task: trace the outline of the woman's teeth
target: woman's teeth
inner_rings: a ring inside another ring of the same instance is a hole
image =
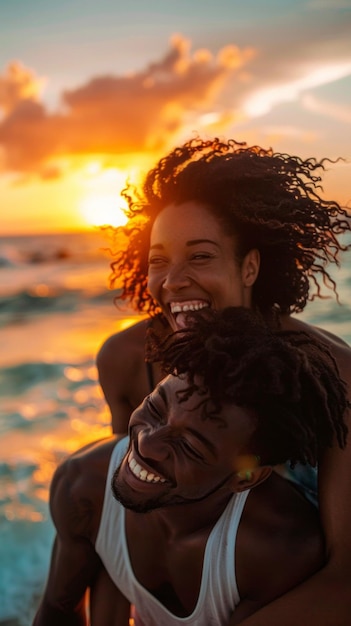
[[[178,328],[186,328],[187,324],[187,313],[201,310],[209,307],[209,304],[203,301],[188,301],[180,303],[176,302],[170,304],[170,308],[171,312],[174,317],[175,322]]]
[[[171,313],[174,314],[185,312],[197,311],[210,306],[209,305],[209,304],[205,302],[184,302],[182,303],[171,303],[170,306]]]

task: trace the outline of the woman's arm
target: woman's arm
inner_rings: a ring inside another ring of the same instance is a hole
[[[351,604],[350,592],[351,582],[350,565],[348,573],[331,561],[326,566],[312,577],[297,587],[241,622],[239,626],[350,626]]]
[[[241,622],[242,626],[350,626],[351,620],[351,417],[349,412],[346,420],[349,428],[348,444],[343,451],[335,445],[325,452],[319,464],[319,499],[321,520],[326,540],[327,562],[325,566],[310,578],[289,592]],[[335,354],[342,377],[351,389],[351,349],[341,348]]]

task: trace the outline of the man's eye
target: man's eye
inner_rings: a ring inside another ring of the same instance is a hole
[[[184,450],[194,458],[198,459],[199,460],[203,460],[203,455],[196,449],[191,445],[189,443],[187,440],[183,439],[181,442],[181,444]]]

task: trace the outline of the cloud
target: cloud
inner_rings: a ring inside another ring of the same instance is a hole
[[[255,117],[267,113],[276,105],[285,102],[290,102],[299,99],[306,90],[325,85],[351,75],[351,59],[342,63],[331,63],[327,64],[322,67],[315,66],[302,71],[300,76],[283,81],[277,84],[263,88],[254,92],[251,96],[247,97],[244,108],[250,117]]]
[[[11,64],[0,79],[0,169],[25,174],[35,174],[47,179],[57,176],[73,164],[68,160],[78,155],[104,154],[107,159],[127,153],[154,152],[163,153],[181,137],[196,131],[214,134],[232,134],[239,122],[247,124],[254,118],[266,116],[282,103],[296,102],[305,110],[316,110],[341,122],[349,120],[349,113],[332,102],[326,104],[316,100],[313,90],[351,75],[351,54],[348,17],[325,11],[319,19],[305,20],[291,18],[288,26],[278,19],[272,27],[275,32],[257,31],[253,46],[222,45],[215,56],[207,47],[192,51],[190,41],[176,34],[164,54],[136,72],[123,75],[100,75],[62,93],[60,108],[55,111],[49,110],[42,94],[44,81],[18,62]],[[299,136],[297,119],[289,119],[288,124]],[[315,12],[310,7],[309,16]]]
[[[48,111],[43,103],[38,101],[38,90],[34,88],[41,82],[30,71],[22,67],[18,75],[10,67],[1,79],[3,97],[0,102],[4,115],[0,125],[0,144],[2,149],[4,168],[19,172],[29,171],[37,172],[46,178],[46,172],[55,171],[55,159],[69,155],[96,153],[111,154],[160,149],[164,149],[181,126],[189,112],[210,110],[222,85],[253,57],[252,49],[240,49],[235,46],[225,46],[215,57],[206,49],[198,50],[191,54],[190,43],[181,36],[174,36],[169,49],[163,57],[135,74],[119,76],[110,75],[97,77],[77,88],[65,91],[62,95],[62,110],[54,114]]]
[[[275,143],[284,138],[288,138],[302,140],[305,144],[312,143],[318,138],[316,131],[312,130],[307,131],[298,127],[286,124],[287,125],[264,125],[261,129],[262,134],[269,138],[269,142]]]
[[[253,27],[251,37],[255,43],[256,55],[238,74],[241,78],[241,82],[229,81],[221,93],[221,104],[231,102],[233,107],[247,118],[263,116],[282,103],[299,101],[306,91],[325,85],[329,85],[343,77],[351,77],[351,51],[350,42],[351,12],[322,10],[318,13],[307,4],[293,15],[289,14],[288,20],[282,12],[272,21],[257,28]]]
[[[316,97],[311,94],[307,94],[303,97],[302,102],[303,106],[308,110],[322,115],[331,119],[337,120],[349,125],[351,124],[351,106],[326,101]]]
[[[44,85],[44,79],[37,78],[32,70],[24,67],[21,63],[14,61],[8,65],[7,69],[4,76],[0,76],[0,109],[6,113],[12,110],[23,100],[37,100],[39,97]]]

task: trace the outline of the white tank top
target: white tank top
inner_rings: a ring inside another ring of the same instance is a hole
[[[177,617],[166,608],[147,590],[140,584],[134,575],[129,557],[125,529],[125,509],[113,496],[111,489],[111,481],[114,472],[122,460],[128,447],[128,437],[117,443],[112,453],[107,477],[102,515],[95,545],[96,550],[111,578],[116,585],[135,607],[136,611],[135,624],[137,626],[139,615],[143,626],[216,626],[227,623],[240,600],[235,573],[235,549],[237,530],[249,490],[233,495],[226,508],[211,531],[206,544],[199,596],[193,612],[188,617]]]

